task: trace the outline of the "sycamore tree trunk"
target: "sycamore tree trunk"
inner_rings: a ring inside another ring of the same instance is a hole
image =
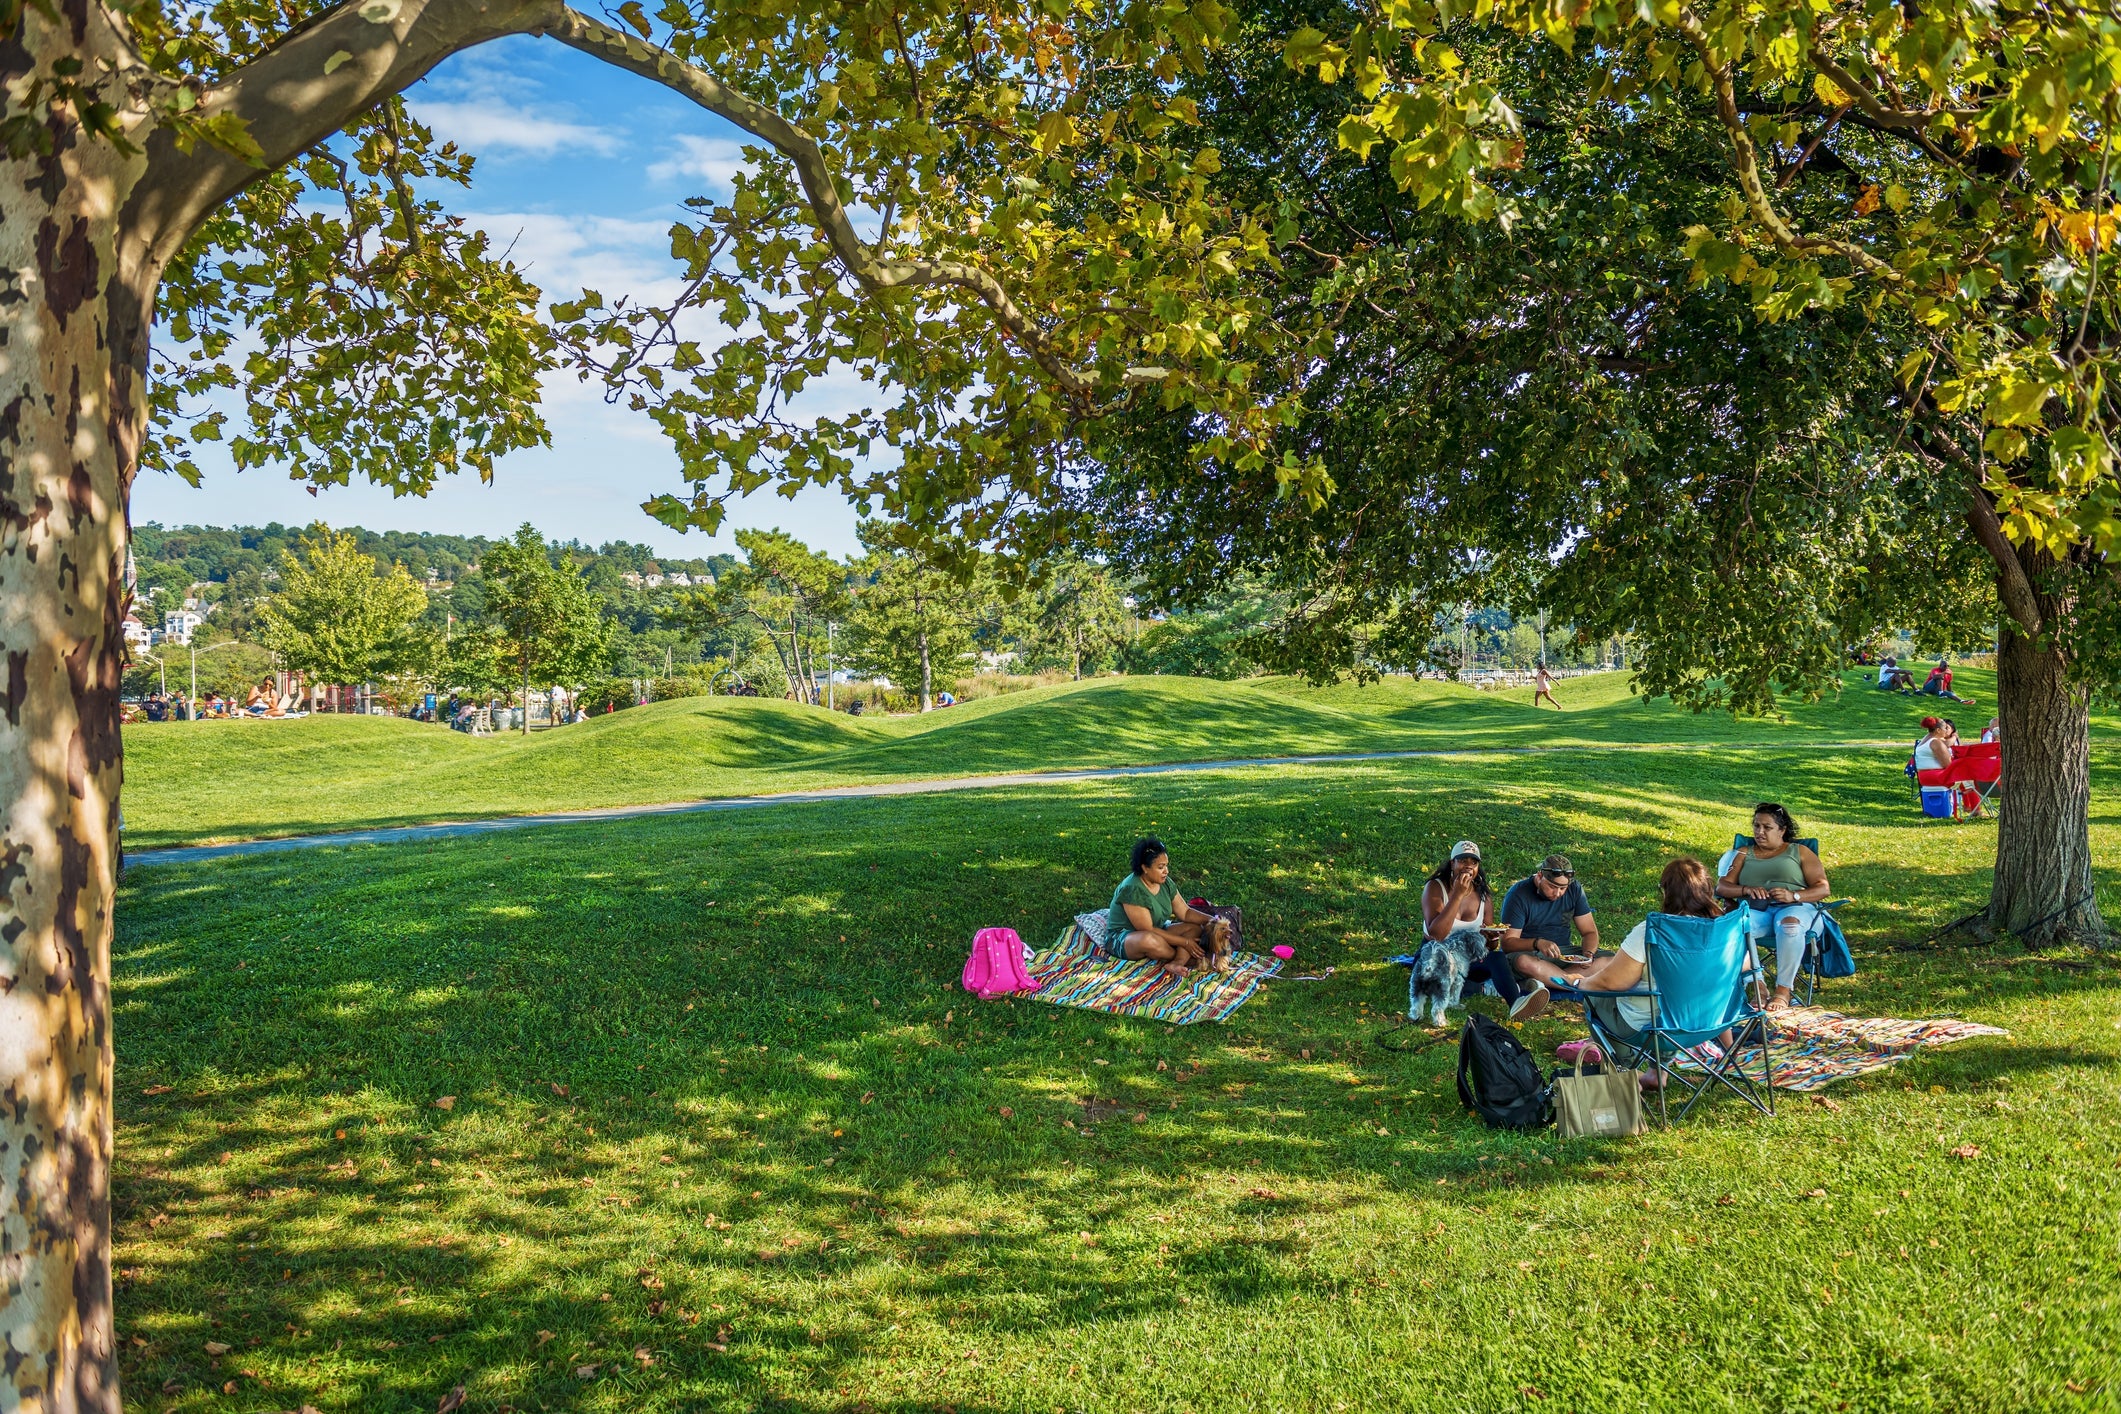
[[[921,680],[920,695],[920,710],[924,713],[931,711],[933,706],[933,677],[928,633],[924,627],[918,635]]]
[[[2088,710],[2085,695],[2069,681],[2066,662],[2057,650],[2007,624],[2000,643],[1998,673],[2002,768],[1999,832],[1989,923],[2033,944],[2067,940],[2097,943],[2105,940],[2105,930],[2095,897],[2088,829],[2090,783]]]
[[[113,1047],[108,989],[122,768],[119,714],[128,493],[144,430],[147,321],[154,275],[121,241],[111,214],[126,204],[146,164],[53,119],[53,154],[0,161],[0,647],[5,664],[0,769],[0,1227],[0,1407],[64,1412],[119,1408],[112,1314],[109,1175]],[[25,6],[16,41],[0,54],[0,78],[11,85],[38,48],[67,42],[95,63],[121,61],[116,36],[91,13],[66,5],[53,17]]]
[[[527,659],[523,666],[522,687],[522,707],[520,733],[526,737],[530,734],[530,726],[531,674]]]

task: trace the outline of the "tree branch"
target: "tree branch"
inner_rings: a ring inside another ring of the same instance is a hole
[[[198,113],[207,120],[227,114],[241,121],[263,155],[257,166],[203,141],[183,153],[172,130],[162,128],[147,140],[148,167],[120,215],[126,235],[158,270],[169,263],[214,210],[255,181],[333,136],[367,109],[410,86],[451,54],[507,35],[532,32],[557,10],[553,0],[350,0],[285,37],[201,98]]]
[[[2037,637],[2044,631],[2044,619],[2033,586],[1990,501],[1975,462],[1949,433],[1941,433],[1927,417],[1918,422],[1918,435],[1925,447],[1941,454],[1963,473],[1969,495],[1968,524],[1979,544],[1999,566],[1998,593],[2006,611],[2028,636]]]
[[[1791,227],[1777,211],[1762,182],[1757,150],[1738,110],[1730,64],[1716,59],[1707,31],[1689,9],[1680,8],[1676,25],[1697,53],[1714,92],[1718,114],[1733,145],[1735,171],[1748,209],[1784,253],[1804,255],[1827,254],[1842,256],[1867,273],[1896,284],[1905,281],[1902,273],[1854,243],[1823,237],[1802,235]]]
[[[861,242],[839,197],[835,177],[816,138],[777,112],[733,90],[708,71],[552,0],[350,0],[288,36],[201,99],[200,117],[231,115],[241,120],[264,156],[260,166],[203,143],[184,153],[166,128],[149,139],[149,169],[127,203],[123,220],[141,255],[158,270],[174,257],[214,209],[262,176],[328,139],[367,109],[408,87],[453,53],[511,34],[540,34],[674,91],[770,145],[794,163],[812,213],[844,268],[869,293],[937,286],[961,288],[985,306],[1002,329],[1064,392],[1086,405],[1097,395],[1096,379],[1071,366],[993,274],[962,260],[883,259]],[[1121,380],[1128,388],[1159,383],[1169,374],[1164,368],[1131,368]]]
[[[538,30],[564,44],[646,78],[684,96],[772,146],[793,162],[813,213],[842,266],[870,293],[938,286],[962,288],[983,303],[1001,327],[1063,391],[1086,403],[1095,395],[1095,382],[1062,360],[1043,330],[1019,307],[995,276],[978,266],[960,261],[909,259],[886,261],[874,256],[858,236],[839,197],[833,173],[817,140],[778,112],[739,94],[706,70],[563,5]],[[1160,381],[1165,370],[1129,369],[1127,384]]]

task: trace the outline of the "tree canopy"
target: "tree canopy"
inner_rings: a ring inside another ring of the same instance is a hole
[[[300,540],[300,552],[283,552],[279,590],[262,606],[262,642],[289,669],[328,684],[359,685],[398,667],[408,651],[407,631],[428,606],[425,591],[400,564],[386,570],[358,548],[353,536],[320,524]]]

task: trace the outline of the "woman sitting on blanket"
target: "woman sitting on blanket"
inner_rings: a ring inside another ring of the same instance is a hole
[[[1162,842],[1152,837],[1139,840],[1132,849],[1130,873],[1117,885],[1110,905],[1104,947],[1107,956],[1125,959],[1148,959],[1163,962],[1165,972],[1177,977],[1206,964],[1220,971],[1228,965],[1231,949],[1228,923],[1191,908],[1170,876],[1169,856]]]
[[[1802,969],[1809,933],[1819,913],[1815,905],[1826,898],[1831,890],[1817,855],[1795,840],[1796,824],[1781,804],[1763,803],[1755,806],[1753,844],[1738,850],[1728,873],[1715,887],[1719,898],[1748,900],[1754,905],[1749,925],[1753,938],[1776,937],[1776,983],[1769,1010],[1788,1008],[1794,983]]]

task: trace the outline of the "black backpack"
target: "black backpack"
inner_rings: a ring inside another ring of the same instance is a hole
[[[1551,1122],[1550,1089],[1530,1053],[1510,1030],[1481,1014],[1472,1013],[1462,1033],[1457,1078],[1459,1096],[1465,1107],[1478,1113],[1490,1127],[1529,1129],[1543,1127]]]

